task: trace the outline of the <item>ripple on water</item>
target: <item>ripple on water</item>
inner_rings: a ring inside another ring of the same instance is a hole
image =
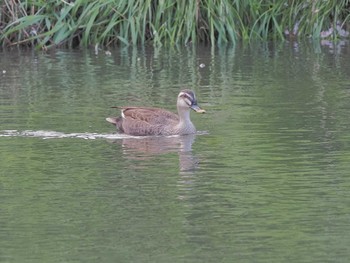
[[[97,139],[101,138],[108,139],[121,139],[127,137],[131,137],[126,135],[118,134],[110,134],[88,133],[89,132],[81,133],[66,133],[54,131],[37,130],[39,131],[27,130],[22,131],[14,130],[3,130],[1,131],[0,132],[0,137],[35,137],[45,139],[66,138],[71,138],[92,139]]]
[[[120,134],[116,133],[111,134],[89,133],[90,132],[78,133],[65,133],[56,131],[36,130],[38,131],[28,130],[21,131],[15,130],[2,130],[0,133],[0,137],[35,137],[44,139],[48,139],[71,138],[78,138],[90,140],[99,139],[114,139],[137,138],[145,138],[138,136],[132,136],[124,134]],[[200,131],[197,135],[209,134],[204,131]]]

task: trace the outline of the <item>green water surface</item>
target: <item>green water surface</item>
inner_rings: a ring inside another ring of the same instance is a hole
[[[159,50],[124,48],[111,50],[111,55],[102,52],[71,50],[39,51],[9,50],[0,52],[0,262],[348,262],[350,255],[350,76],[349,45],[323,46],[287,42],[281,45],[259,44],[248,47],[187,47],[171,50],[164,48]],[[185,85],[196,92],[199,105],[208,111],[205,115],[192,114],[192,119],[200,133],[192,136],[166,138],[84,137],[71,136],[61,137],[30,136],[22,131],[71,134],[76,133],[112,135],[116,132],[104,119],[119,113],[110,106],[156,106],[175,111],[176,95]]]

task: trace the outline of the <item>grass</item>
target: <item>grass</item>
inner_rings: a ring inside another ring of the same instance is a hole
[[[350,0],[325,1],[321,0],[197,0],[189,1],[175,0],[77,0],[73,1],[67,0],[1,0],[0,5],[0,45],[4,47],[16,45],[33,46],[40,48],[49,48],[55,46],[61,46],[70,47],[96,45],[137,45],[151,44],[156,46],[167,45],[185,45],[191,43],[204,43],[215,45],[240,41],[248,42],[254,40],[282,40],[288,38],[310,38],[317,39],[323,37],[334,39],[347,37],[350,24]]]

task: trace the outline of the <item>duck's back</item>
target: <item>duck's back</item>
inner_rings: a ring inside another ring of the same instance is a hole
[[[117,118],[109,119],[108,121],[115,124],[119,131],[131,135],[141,136],[152,135],[168,135],[172,134],[171,128],[175,126],[179,121],[179,119],[177,115],[169,111],[162,109],[158,108],[138,107],[120,107],[122,112],[121,117]]]
[[[148,123],[152,125],[156,125],[160,124],[162,125],[173,124],[174,122],[178,122],[179,120],[178,116],[174,113],[160,108],[142,107],[121,107],[122,111],[122,117],[125,119],[136,121],[143,121]]]

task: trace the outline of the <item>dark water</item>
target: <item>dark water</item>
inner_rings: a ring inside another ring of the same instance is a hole
[[[347,262],[350,257],[350,46],[346,45],[331,46],[285,43],[280,45],[265,44],[248,47],[161,49],[125,49],[111,50],[111,55],[89,51],[68,51],[36,52],[12,50],[0,52],[0,262]],[[200,133],[192,136],[174,137],[134,138],[118,135],[104,118],[116,114],[115,105],[133,105],[156,106],[174,110],[176,97],[183,85],[196,91],[199,103],[208,113],[204,115],[192,114],[192,119]]]

